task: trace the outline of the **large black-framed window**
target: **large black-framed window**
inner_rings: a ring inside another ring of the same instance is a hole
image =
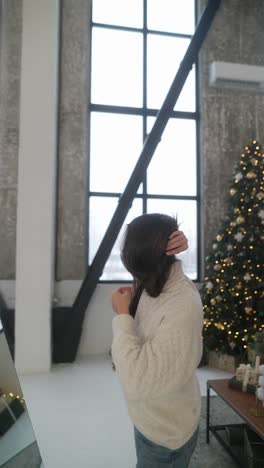
[[[92,5],[91,32],[91,70],[89,147],[88,216],[88,263],[91,263],[114,212],[120,196],[124,189],[142,149],[143,143],[151,128],[194,32],[197,15],[197,0],[186,0],[180,3],[173,0],[115,0],[111,2],[104,0],[93,0]],[[177,216],[181,228],[187,235],[190,247],[186,253],[181,254],[186,274],[194,280],[200,280],[200,200],[199,111],[198,62],[189,75],[167,125],[130,210],[124,224],[143,213],[161,212]],[[100,280],[104,282],[120,282],[132,279],[124,269],[119,259],[120,245],[124,229],[123,228],[113,249]]]

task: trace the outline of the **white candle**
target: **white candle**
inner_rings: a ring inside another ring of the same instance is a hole
[[[260,361],[260,356],[256,356],[255,369],[256,373],[259,373]]]
[[[246,392],[249,378],[250,370],[251,369],[247,367],[244,378],[243,385],[243,389],[242,387],[243,392]]]
[[[246,365],[244,364],[240,364],[240,365],[236,370],[236,378],[238,381],[242,381],[242,383],[244,378],[246,367]]]

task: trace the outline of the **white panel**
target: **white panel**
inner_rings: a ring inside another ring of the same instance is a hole
[[[53,294],[54,274],[55,207],[56,193],[57,93],[58,60],[59,42],[59,0],[23,0],[23,11],[20,104],[20,138],[19,145],[17,235],[16,280],[16,317],[15,328],[16,338],[15,361],[18,373],[44,372],[49,371],[51,363],[51,337],[50,318],[51,302]]]
[[[258,89],[262,89],[264,84],[264,67],[262,66],[249,65],[236,63],[220,62],[215,61],[211,63],[210,68],[210,84],[224,84],[224,83],[236,86],[235,85],[237,81],[237,85],[242,84],[249,87]]]

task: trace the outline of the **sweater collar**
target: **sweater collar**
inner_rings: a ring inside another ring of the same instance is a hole
[[[182,262],[181,260],[177,260],[176,262],[172,264],[169,275],[168,279],[165,284],[162,290],[162,292],[167,292],[174,288],[175,288],[175,284],[181,279],[184,278],[184,273],[182,267]]]

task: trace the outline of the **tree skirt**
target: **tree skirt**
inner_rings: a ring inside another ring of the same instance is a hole
[[[215,438],[210,431],[210,443],[206,444],[206,397],[202,397],[202,406],[199,435],[197,445],[188,468],[237,468],[236,464],[229,455]],[[242,423],[244,422],[219,396],[211,396],[210,403],[210,424],[223,424]]]

